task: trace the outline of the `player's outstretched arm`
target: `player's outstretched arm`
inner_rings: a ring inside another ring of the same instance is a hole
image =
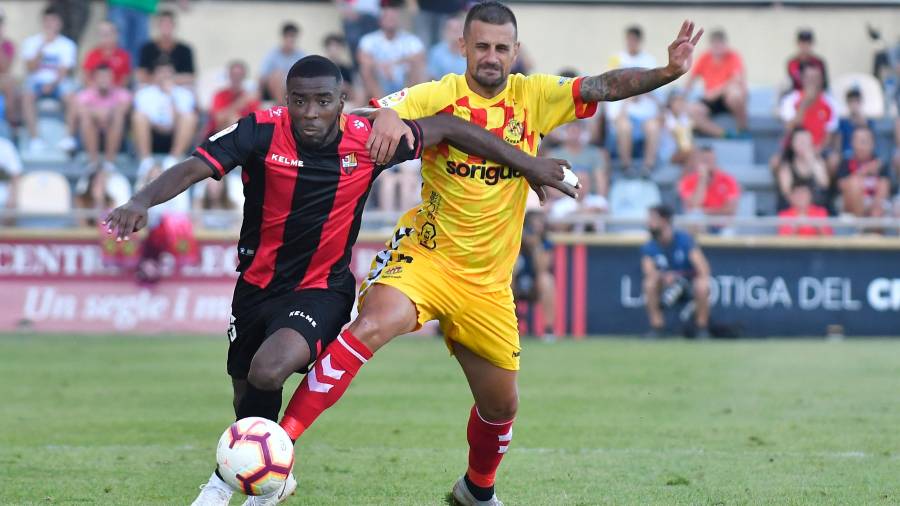
[[[615,101],[649,92],[677,79],[690,70],[692,62],[693,52],[703,33],[702,27],[694,34],[695,24],[687,20],[682,23],[680,32],[676,38],[668,47],[669,62],[666,66],[652,69],[634,68],[627,68],[612,70],[596,76],[587,77],[582,81],[580,92],[582,100],[586,102]]]
[[[543,203],[546,199],[545,186],[553,187],[574,198],[577,196],[577,188],[563,182],[564,176],[563,168],[571,168],[566,160],[532,157],[484,129],[451,115],[441,114],[416,120],[422,130],[422,142],[425,147],[432,146],[445,141],[464,152],[503,164],[519,171],[537,193]]]
[[[197,157],[191,157],[171,167],[137,193],[125,204],[112,211],[107,217],[104,222],[108,232],[115,235],[118,240],[128,240],[131,233],[137,232],[147,224],[147,212],[149,208],[167,201],[173,198],[186,190],[193,184],[211,176],[211,171],[208,165]]]

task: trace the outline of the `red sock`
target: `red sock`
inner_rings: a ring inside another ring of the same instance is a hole
[[[349,330],[345,330],[340,336],[327,347],[298,387],[290,400],[280,424],[286,431],[292,440],[296,440],[315,420],[322,412],[332,406],[344,393],[360,368],[373,355],[366,346],[357,340]]]
[[[470,448],[467,475],[470,481],[480,487],[488,488],[494,485],[496,472],[505,453],[511,441],[513,420],[499,423],[488,422],[482,419],[475,406],[473,406],[468,424],[467,437]]]

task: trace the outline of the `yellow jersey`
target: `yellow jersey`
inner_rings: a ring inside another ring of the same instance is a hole
[[[516,170],[464,153],[445,143],[423,150],[422,159],[422,203],[404,214],[397,227],[415,230],[417,247],[427,251],[449,272],[480,285],[509,285],[520,246],[527,196],[530,189],[527,182]],[[464,75],[450,74],[440,80],[416,85],[377,100],[377,106],[393,108],[403,119],[417,119],[441,113],[449,113],[482,127],[529,154],[535,155],[541,138],[559,125],[595,114],[597,103],[584,103],[580,97],[581,78],[575,79],[549,75],[510,75],[504,90],[495,97],[485,99],[470,90]]]

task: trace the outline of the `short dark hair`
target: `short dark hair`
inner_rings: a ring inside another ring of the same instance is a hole
[[[724,42],[728,39],[724,30],[720,28],[713,30],[710,36],[712,40],[716,40]]]
[[[288,72],[287,79],[288,83],[293,78],[333,77],[334,77],[339,85],[343,80],[341,71],[337,65],[329,59],[319,55],[309,55],[295,62]]]
[[[812,192],[813,188],[812,184],[808,181],[802,180],[797,180],[792,184],[791,191],[795,190],[805,188],[811,192]]]
[[[630,35],[635,37],[640,40],[643,40],[643,32],[642,28],[638,25],[632,25],[626,28],[626,35]]]
[[[174,21],[176,17],[175,13],[173,10],[167,9],[162,9],[164,10],[160,10],[157,14],[157,18],[169,18]]]
[[[650,211],[653,212],[659,216],[664,220],[671,223],[674,213],[673,209],[669,206],[664,204],[660,204],[650,208]]]
[[[845,97],[847,101],[850,101],[851,99],[862,100],[862,94],[860,88],[853,88],[849,89],[846,93]]]
[[[227,69],[229,70],[233,67],[238,66],[242,67],[245,71],[248,70],[248,66],[246,62],[240,59],[234,59],[229,61],[227,65]]]
[[[43,16],[54,15],[61,18],[61,13],[59,9],[53,5],[48,5],[43,11]]]
[[[405,0],[382,0],[380,3],[382,8],[390,8],[401,9],[406,6]]]
[[[489,0],[474,5],[467,13],[464,24],[464,33],[468,33],[470,25],[473,21],[480,21],[488,24],[497,25],[512,24],[517,35],[517,20],[512,10],[507,6],[499,1]]]
[[[799,42],[814,42],[814,32],[810,29],[801,29],[797,31],[797,36],[796,40]]]
[[[93,72],[104,71],[111,71],[112,67],[106,62],[102,62],[93,69]]]
[[[333,43],[338,44],[344,46],[347,44],[346,39],[342,34],[332,32],[326,35],[323,41],[323,46],[327,46]]]
[[[290,34],[298,34],[300,30],[299,26],[292,22],[285,22],[282,26],[281,31],[281,35],[286,36]]]

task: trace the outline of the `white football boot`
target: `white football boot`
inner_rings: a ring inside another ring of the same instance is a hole
[[[254,496],[249,496],[242,506],[273,506],[283,502],[294,493],[297,487],[297,482],[292,472],[290,473],[283,487],[277,491],[266,495]]]
[[[190,506],[227,506],[229,503],[234,491],[231,487],[217,476],[214,472],[207,483],[200,486],[201,492]]]
[[[452,497],[460,506],[503,506],[503,503],[497,498],[496,494],[489,500],[485,501],[481,501],[475,498],[470,491],[465,481],[464,477],[460,477],[452,489]]]

